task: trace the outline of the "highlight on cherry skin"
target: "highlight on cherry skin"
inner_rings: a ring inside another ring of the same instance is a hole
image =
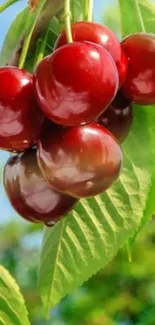
[[[120,86],[124,83],[127,73],[128,65],[128,61],[119,41],[114,33],[106,26],[95,22],[81,21],[79,22],[73,23],[71,26],[73,41],[79,42],[88,41],[98,44],[102,46],[110,53],[114,60],[116,64],[118,70],[119,78],[119,86]],[[66,33],[64,30],[58,37],[55,46],[56,49],[62,46],[67,43]]]
[[[63,193],[60,193],[50,187],[44,179],[39,168],[37,161],[36,153],[36,149],[30,149],[21,155],[16,155],[11,157],[7,162],[5,166],[4,173],[4,185],[6,192],[11,204],[18,214],[25,219],[32,222],[37,223],[44,223],[48,226],[52,226],[63,216],[77,203],[77,199]]]
[[[121,143],[126,139],[131,129],[132,124],[133,120],[133,112],[132,107],[129,101],[123,96],[121,91],[119,91],[116,96],[114,100],[109,107],[98,119],[98,123],[105,127],[115,136],[117,140]]]
[[[33,79],[31,74],[25,70],[16,67],[8,66],[6,67],[0,67],[0,148],[5,150],[12,151],[23,151],[28,148],[35,144],[39,138],[40,132],[44,118],[35,98],[33,84]]]
[[[138,34],[133,34],[125,38],[122,42],[122,47],[127,56],[129,61],[129,65],[127,77],[124,84],[122,88],[123,93],[126,98],[135,103],[141,105],[148,105],[155,104],[155,35],[150,33],[136,33]]]
[[[113,100],[117,92],[119,83],[117,67],[112,57],[104,48],[97,44],[88,42],[75,42],[63,46],[42,60],[36,69],[34,76],[34,84],[36,92],[36,97],[41,108],[47,118],[56,123],[65,126],[72,126],[83,125],[95,121],[98,117],[110,104]]]
[[[112,134],[107,129],[96,123],[84,126],[80,126],[72,128],[62,128],[61,130],[46,128],[39,143],[37,152],[38,162],[44,177],[54,189],[61,191],[77,198],[94,196],[107,190],[118,177],[120,173],[123,158],[121,149],[118,143]]]

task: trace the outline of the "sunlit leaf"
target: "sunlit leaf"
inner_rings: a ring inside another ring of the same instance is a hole
[[[8,271],[1,266],[0,267],[0,324],[9,325],[30,325],[30,323],[28,319],[28,314],[23,297],[15,281],[11,276]]]

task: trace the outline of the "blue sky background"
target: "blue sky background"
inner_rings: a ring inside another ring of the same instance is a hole
[[[9,27],[11,23],[19,12],[26,6],[28,1],[26,0],[19,0],[21,1],[17,2],[2,13],[0,15],[0,47],[1,49],[6,34]],[[1,225],[9,221],[13,218],[14,219],[18,218],[14,211],[11,207],[4,190],[2,183],[2,173],[1,173],[0,194],[0,212],[1,210],[0,217],[0,223]],[[102,14],[105,7],[113,2],[113,0],[95,0],[94,5],[94,12],[95,20],[99,20]],[[0,166],[4,165],[9,156],[10,155],[6,152],[0,150]],[[0,5],[6,1],[4,0],[0,0]],[[103,8],[102,10],[100,9]]]

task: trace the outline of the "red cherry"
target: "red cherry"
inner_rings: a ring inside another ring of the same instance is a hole
[[[38,166],[35,149],[30,149],[21,156],[17,155],[10,158],[6,164],[4,172],[4,184],[7,194],[12,205],[17,212],[24,218],[29,221],[34,222],[43,222],[48,225],[53,225],[56,221],[70,210],[77,201],[76,199],[70,196],[56,191],[49,186],[44,179]]]
[[[124,94],[129,100],[135,102],[133,103],[144,105],[155,104],[155,35],[153,34],[142,33],[138,33],[129,36],[122,41],[122,46],[129,60],[129,67],[127,77],[122,89]]]
[[[126,76],[127,72],[128,62],[124,52],[121,47],[120,43],[113,32],[107,27],[98,23],[94,22],[90,22],[82,21],[81,22],[77,22],[73,24],[72,25],[72,32],[73,40],[76,41],[80,42],[84,41],[88,41],[102,45],[111,55],[113,58],[116,64],[118,70],[119,76],[119,80],[120,86],[124,83]],[[67,43],[66,34],[65,30],[59,36],[56,42],[55,47],[56,48],[58,48]]]
[[[34,95],[33,84],[33,78],[27,71],[18,69],[17,67],[0,67],[0,148],[11,151],[22,151],[36,143],[38,139],[40,133],[41,127],[43,120],[43,115],[39,108]]]
[[[45,115],[54,122],[66,126],[75,126],[81,124],[85,124],[95,120],[109,105],[113,99],[118,89],[118,73],[113,59],[105,49],[99,45],[87,42],[76,42],[64,46],[57,50],[51,55],[43,59],[37,68],[34,77],[34,82],[38,101]]]
[[[46,180],[56,189],[76,197],[84,197],[93,196],[104,191],[116,180],[119,175],[122,163],[122,152],[119,145],[107,129],[96,123],[91,123],[93,124],[67,129],[63,129],[57,131],[50,130],[46,130],[44,135],[39,143],[38,153],[37,151],[39,165]]]
[[[124,141],[128,135],[130,131],[132,125],[133,117],[132,111],[132,107],[127,99],[123,96],[121,92],[119,91],[116,96],[114,100],[107,110],[99,117],[98,122],[99,123],[108,129],[116,138],[120,143]]]

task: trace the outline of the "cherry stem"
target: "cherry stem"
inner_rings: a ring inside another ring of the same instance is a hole
[[[35,18],[32,22],[32,14],[29,14],[30,16],[27,23],[27,27],[28,33],[25,39],[21,53],[18,65],[18,66],[21,70],[24,66],[28,51],[32,36],[36,23],[44,6],[46,2],[46,0],[42,0],[38,6],[36,10],[35,17]]]
[[[70,4],[70,0],[64,0],[64,9],[65,25],[66,31],[67,41],[68,43],[72,43],[73,41],[72,35],[71,24],[71,17]]]
[[[4,2],[0,7],[0,13],[1,13],[10,6],[16,2],[20,0],[7,0],[6,2],[5,0],[5,4]]]
[[[88,3],[88,15],[87,20],[91,22],[93,19],[93,13],[94,1],[93,0],[89,0]]]

